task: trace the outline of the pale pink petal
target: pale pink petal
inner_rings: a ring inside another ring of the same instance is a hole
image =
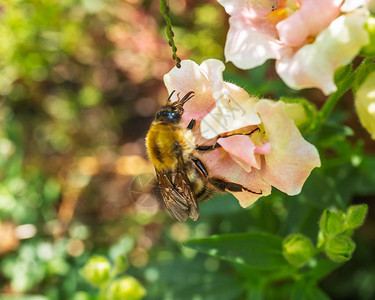
[[[239,184],[254,192],[262,192],[261,195],[256,194],[246,191],[238,193],[232,193],[239,199],[241,207],[247,207],[261,197],[269,195],[271,191],[271,186],[263,180],[261,171],[255,169],[250,172],[245,172],[242,167],[233,161],[229,154],[222,149],[218,149],[213,151],[198,154],[200,158],[210,172],[210,177],[214,177]]]
[[[226,12],[231,16],[236,15],[240,15],[245,16],[251,18],[255,18],[261,16],[265,16],[270,13],[273,9],[277,9],[279,0],[261,0],[263,1],[255,0],[218,0],[219,3],[224,7]]]
[[[330,24],[333,20],[339,16],[340,12],[340,4],[338,1],[330,0],[304,0],[300,8],[289,17],[284,20],[279,22],[276,26],[279,36],[280,41],[290,46],[295,47],[302,45],[309,36],[314,36],[316,35]]]
[[[281,56],[281,52],[286,51],[286,48],[278,41],[275,27],[265,21],[260,20],[252,22],[241,17],[230,17],[229,21],[230,25],[225,46],[225,56],[227,61],[231,61],[236,66],[241,69],[250,69],[263,64],[267,59],[279,59]]]
[[[164,82],[170,94],[174,89],[177,92],[181,92],[182,95],[190,91],[194,91],[198,94],[203,94],[209,91],[210,85],[207,77],[205,73],[201,71],[198,64],[193,61],[189,60],[182,60],[181,63],[181,68],[174,67],[171,71],[164,76]],[[177,94],[175,94],[172,99],[173,101],[177,101]]]
[[[241,88],[232,84],[226,83],[226,94],[223,94],[218,100],[215,108],[211,110],[211,112],[204,117],[201,123],[201,133],[204,138],[209,139],[213,138],[221,134],[239,129],[251,125],[256,125],[262,123],[255,109],[256,98],[251,97]]]
[[[183,116],[183,125],[187,126],[191,119],[202,119],[215,105],[215,101],[210,90],[211,86],[207,74],[194,62],[190,60],[183,60],[181,63],[181,68],[174,67],[171,71],[164,76],[164,82],[168,90],[169,95],[174,90],[176,91],[172,98],[172,102],[176,101],[178,96],[177,94],[180,93],[179,97],[182,98],[187,93],[191,91],[195,91],[195,96],[184,105],[185,112]]]
[[[345,0],[341,7],[341,11],[344,12],[350,12],[360,7],[366,7],[368,1],[364,0]]]
[[[304,183],[313,169],[320,166],[320,159],[317,149],[311,144],[304,139],[292,120],[288,117],[284,111],[285,103],[281,101],[275,102],[268,100],[260,100],[257,104],[257,109],[261,117],[265,131],[271,145],[271,150],[270,154],[265,156],[266,165],[264,169],[263,178],[274,187],[290,195],[296,195],[300,192]]]
[[[262,195],[253,194],[249,192],[232,192],[232,193],[237,199],[238,200],[241,207],[246,208],[253,204],[261,197],[269,195],[271,192],[271,185],[270,187],[270,191],[266,193],[265,191],[262,191]]]
[[[256,147],[250,137],[246,135],[235,135],[230,137],[224,138],[219,138],[217,141],[222,147],[225,151],[227,151],[234,161],[238,163],[246,172],[251,172],[251,169],[254,168],[260,170],[261,164],[260,158],[259,154],[255,156],[255,151]]]
[[[255,152],[256,153],[266,155],[270,154],[271,150],[271,146],[268,142],[263,145],[259,146],[256,147]]]
[[[206,75],[208,78],[210,86],[210,89],[212,94],[217,101],[221,96],[222,94],[226,92],[222,74],[225,69],[225,66],[223,62],[219,60],[215,59],[207,59],[201,63],[200,68]]]
[[[358,9],[352,13],[341,16],[335,20],[324,30],[318,35],[314,43],[303,46],[295,55],[282,57],[277,63],[276,68],[277,72],[286,84],[292,88],[299,89],[313,87],[319,88],[327,95],[337,90],[336,86],[334,82],[334,73],[336,69],[349,63],[358,53],[363,46],[369,43],[369,38],[364,26],[368,16],[368,10]]]

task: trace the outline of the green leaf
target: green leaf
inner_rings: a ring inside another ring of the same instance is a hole
[[[365,203],[361,205],[354,205],[349,207],[347,213],[346,221],[349,228],[354,229],[360,227],[363,223],[366,217],[368,207]]]
[[[248,300],[261,300],[265,299],[264,291],[264,287],[262,286],[256,287],[258,286],[250,286],[248,292]]]
[[[319,126],[323,125],[326,121],[337,103],[341,98],[345,92],[351,88],[355,78],[354,72],[353,74],[352,69],[352,65],[350,64],[346,66],[339,68],[335,73],[334,79],[337,86],[337,91],[331,94],[328,98],[323,106],[319,112],[318,117],[318,121],[316,127],[312,129],[319,129]]]
[[[295,285],[293,289],[292,294],[290,299],[293,300],[328,300],[330,299],[322,290],[315,286],[311,285],[309,285],[306,281],[302,280],[299,280]]]
[[[307,281],[313,282],[314,283],[321,279],[322,279],[328,275],[336,269],[342,265],[340,264],[327,259],[323,259],[325,260],[320,260],[311,269],[303,274],[303,278]]]
[[[239,234],[218,235],[208,238],[191,240],[185,243],[186,246],[209,255],[233,262],[247,265],[253,268],[268,270],[284,268],[288,268],[289,266],[282,253],[282,239],[279,237],[274,235],[263,233],[243,233]]]
[[[162,299],[169,300],[190,300],[194,299],[215,300],[230,300],[239,299],[239,296],[246,291],[242,278],[240,278],[233,273],[233,269],[224,268],[213,271],[208,271],[205,266],[208,259],[213,260],[211,257],[197,257],[192,260],[173,260],[166,262],[161,262],[155,265],[147,265],[146,275],[148,300],[158,300]]]
[[[362,63],[361,68],[358,68],[355,75],[356,75],[355,78],[353,85],[353,90],[355,94],[356,94],[358,90],[369,74],[373,72],[375,69],[375,64],[370,60],[364,60]]]

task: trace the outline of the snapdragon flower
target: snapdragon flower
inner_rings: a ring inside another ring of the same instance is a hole
[[[369,43],[369,37],[364,25],[369,15],[368,7],[373,7],[375,1],[355,0],[268,0],[264,1],[248,0],[218,0],[230,16],[229,20],[230,26],[225,47],[226,60],[231,62],[239,68],[248,69],[261,65],[268,59],[276,59],[276,71],[285,83],[291,88],[298,89],[315,87],[320,89],[327,95],[335,92],[337,88],[334,81],[334,73],[339,67],[344,66],[351,62],[363,46]]]
[[[259,198],[270,194],[272,186],[290,195],[295,195],[300,192],[304,183],[314,168],[320,166],[319,154],[315,147],[304,139],[293,121],[287,114],[285,110],[286,104],[281,101],[274,101],[252,97],[243,89],[233,84],[223,81],[222,73],[226,67],[220,60],[210,59],[199,65],[190,60],[181,61],[181,69],[174,68],[164,76],[164,81],[169,93],[176,89],[182,95],[191,91],[195,91],[195,97],[185,104],[182,125],[186,127],[192,119],[196,119],[196,126],[192,129],[196,145],[213,145],[218,143],[221,147],[210,151],[197,151],[198,158],[202,161],[208,170],[209,176],[219,178],[242,185],[249,190],[262,193],[257,194],[246,191],[233,193],[243,207],[247,207]],[[172,101],[177,101],[177,95],[173,95]]]

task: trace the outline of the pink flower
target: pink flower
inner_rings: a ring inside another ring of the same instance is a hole
[[[181,69],[174,68],[164,76],[164,81],[169,93],[175,90],[183,95],[192,90],[197,95],[184,105],[185,111],[182,122],[185,127],[192,119],[196,119],[197,123],[193,130],[196,145],[213,145],[217,142],[221,147],[211,151],[197,151],[196,155],[204,163],[211,177],[216,177],[239,184],[254,192],[262,192],[261,196],[247,191],[233,193],[239,200],[242,207],[247,207],[259,198],[270,194],[272,186],[290,195],[298,194],[313,168],[320,166],[319,155],[315,147],[306,141],[302,136],[293,121],[285,112],[285,103],[281,101],[261,100],[254,97],[250,97],[246,91],[236,85],[223,81],[222,74],[225,68],[221,60],[209,59],[198,65],[194,61],[186,60],[181,62]],[[176,95],[172,100],[177,100]]]
[[[226,59],[242,69],[249,69],[261,65],[268,59],[277,59],[276,71],[286,84],[295,89],[314,87],[320,88],[326,95],[335,91],[334,74],[336,69],[349,63],[358,53],[363,46],[369,43],[369,38],[364,26],[369,14],[366,5],[366,0],[268,0],[264,1],[250,0],[218,0],[230,16],[229,21],[230,25],[225,48]]]

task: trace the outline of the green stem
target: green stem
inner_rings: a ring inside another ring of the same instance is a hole
[[[174,33],[172,30],[172,25],[171,20],[169,16],[169,8],[167,2],[167,0],[161,0],[160,7],[160,11],[164,19],[166,26],[165,30],[166,32],[167,37],[173,53],[172,58],[176,61],[176,65],[179,69],[181,66],[180,64],[181,60],[177,55],[177,48],[174,41]]]
[[[336,92],[330,95],[323,106],[318,114],[318,122],[314,129],[319,129],[326,121],[330,115],[338,101],[339,101],[345,92],[349,90],[352,86],[356,77],[357,73],[363,68],[367,66],[372,61],[369,59],[364,59],[354,72],[352,71],[351,67],[345,68],[339,76],[341,79]]]

